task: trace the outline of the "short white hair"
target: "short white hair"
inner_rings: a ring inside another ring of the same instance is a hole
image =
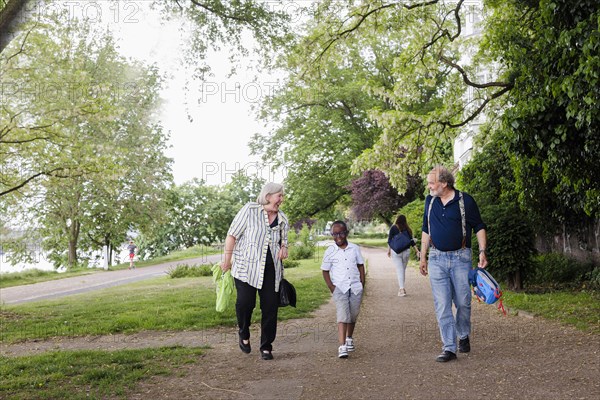
[[[265,184],[257,198],[257,202],[262,205],[268,204],[267,196],[271,194],[284,193],[284,186],[281,184],[270,182]]]

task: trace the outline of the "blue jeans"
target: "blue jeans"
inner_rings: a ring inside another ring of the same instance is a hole
[[[470,334],[471,322],[471,293],[468,278],[468,273],[471,268],[471,248],[466,248],[454,251],[443,252],[432,248],[429,253],[429,264],[428,269],[433,296],[436,315],[443,344],[443,351],[450,351],[456,354],[457,344],[457,338],[464,339]],[[453,315],[452,306],[453,302],[456,308],[456,316]]]

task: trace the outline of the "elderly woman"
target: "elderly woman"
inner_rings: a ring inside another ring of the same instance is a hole
[[[249,202],[238,212],[229,229],[225,242],[225,256],[221,266],[223,272],[231,269],[237,291],[236,312],[239,328],[239,347],[245,353],[251,353],[250,336],[250,327],[252,314],[256,303],[256,292],[258,291],[262,313],[260,350],[262,359],[267,360],[273,359],[272,353],[272,344],[276,336],[279,299],[279,286],[283,273],[282,260],[288,257],[287,244],[289,225],[287,217],[279,208],[283,200],[283,185],[275,183],[267,183],[262,189],[256,202]]]

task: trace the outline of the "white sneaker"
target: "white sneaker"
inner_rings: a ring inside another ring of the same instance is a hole
[[[399,297],[403,297],[406,296],[406,292],[404,288],[400,288],[402,289],[399,289],[398,294]]]
[[[354,338],[348,337],[346,339],[346,347],[348,352],[351,352],[355,350],[355,347],[353,339]]]
[[[338,358],[347,358],[348,356],[348,350],[346,345],[340,345],[338,351]]]

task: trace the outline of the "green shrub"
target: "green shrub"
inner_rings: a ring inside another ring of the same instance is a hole
[[[533,267],[532,257],[535,252],[533,240],[534,236],[529,221],[516,205],[506,202],[502,202],[498,204],[481,207],[482,220],[487,224],[487,257],[489,264],[488,268],[497,280],[506,282],[509,289],[519,290],[523,288],[523,284],[531,273]],[[473,258],[473,266],[477,265],[479,258],[479,246],[474,234],[472,238]]]
[[[211,265],[194,265],[190,266],[187,264],[179,264],[174,268],[170,268],[167,272],[170,278],[200,277],[203,276],[212,276]]]
[[[290,246],[288,256],[290,260],[297,260],[308,259],[312,257],[314,253],[314,247],[312,248],[300,244]]]
[[[585,280],[589,286],[593,288],[600,289],[600,266],[595,266],[594,269],[585,276]]]
[[[592,284],[597,284],[600,277],[600,268],[594,268],[593,264],[580,262],[562,254],[554,253],[540,254],[535,260],[534,267],[534,272],[529,283],[538,285],[551,286],[562,286],[566,284],[580,284],[588,280]]]
[[[303,225],[303,226],[298,236],[294,231],[290,231],[288,236],[289,248],[289,253],[288,255],[289,259],[294,260],[309,259],[314,255],[315,251],[315,243],[310,233],[310,231],[307,225]]]
[[[286,259],[283,263],[285,269],[296,268],[300,266],[300,262],[296,260]]]

